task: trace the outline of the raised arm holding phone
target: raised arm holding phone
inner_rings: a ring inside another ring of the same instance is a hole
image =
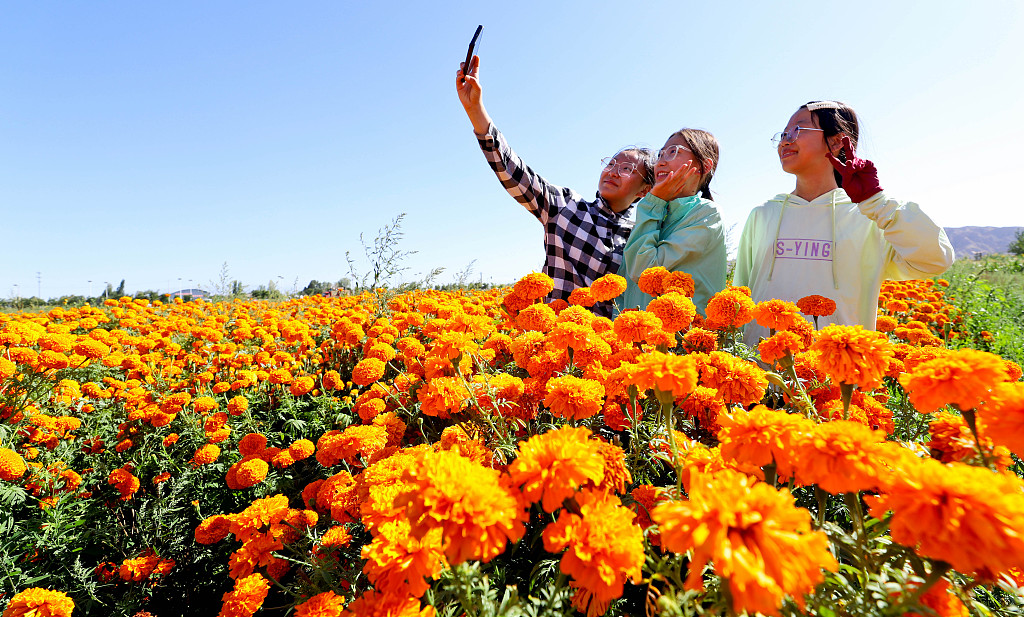
[[[554,288],[548,299],[567,299],[573,289],[588,286],[604,274],[617,273],[622,262],[623,249],[632,227],[632,205],[641,199],[654,184],[653,155],[649,149],[628,147],[603,160],[597,193],[593,200],[587,200],[572,189],[551,184],[531,169],[512,151],[504,137],[495,127],[482,102],[482,89],[479,76],[480,58],[474,54],[468,67],[463,62],[457,72],[456,85],[459,98],[468,116],[486,160],[506,190],[544,225],[545,264],[543,272],[554,280]],[[614,305],[609,301],[595,304],[594,314],[611,317]]]

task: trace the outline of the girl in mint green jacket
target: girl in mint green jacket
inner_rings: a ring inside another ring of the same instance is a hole
[[[718,210],[712,202],[709,186],[719,159],[719,145],[712,134],[698,129],[683,129],[671,135],[659,152],[655,168],[656,184],[638,204],[636,223],[627,241],[619,274],[627,279],[627,290],[615,301],[618,311],[636,308],[645,309],[653,297],[641,291],[637,285],[640,275],[648,268],[660,266],[670,271],[684,271],[692,276],[695,289],[693,301],[699,312],[704,315],[709,298],[726,286],[727,256],[724,232]]]

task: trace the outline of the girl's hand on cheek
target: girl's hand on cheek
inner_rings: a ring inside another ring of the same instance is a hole
[[[690,196],[695,194],[695,190],[686,186],[689,182],[697,173],[697,167],[688,162],[678,169],[670,172],[664,177],[659,179],[651,190],[651,194],[665,201],[670,201],[682,196]]]

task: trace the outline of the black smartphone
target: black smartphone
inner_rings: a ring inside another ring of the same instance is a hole
[[[469,69],[471,60],[476,53],[483,27],[482,25],[478,25],[469,45],[465,62],[463,68],[463,76],[465,76]]]

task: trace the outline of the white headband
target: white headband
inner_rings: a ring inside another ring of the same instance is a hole
[[[822,109],[839,109],[844,106],[840,103],[833,101],[816,101],[818,102],[809,103],[804,106],[810,111],[816,111]]]

